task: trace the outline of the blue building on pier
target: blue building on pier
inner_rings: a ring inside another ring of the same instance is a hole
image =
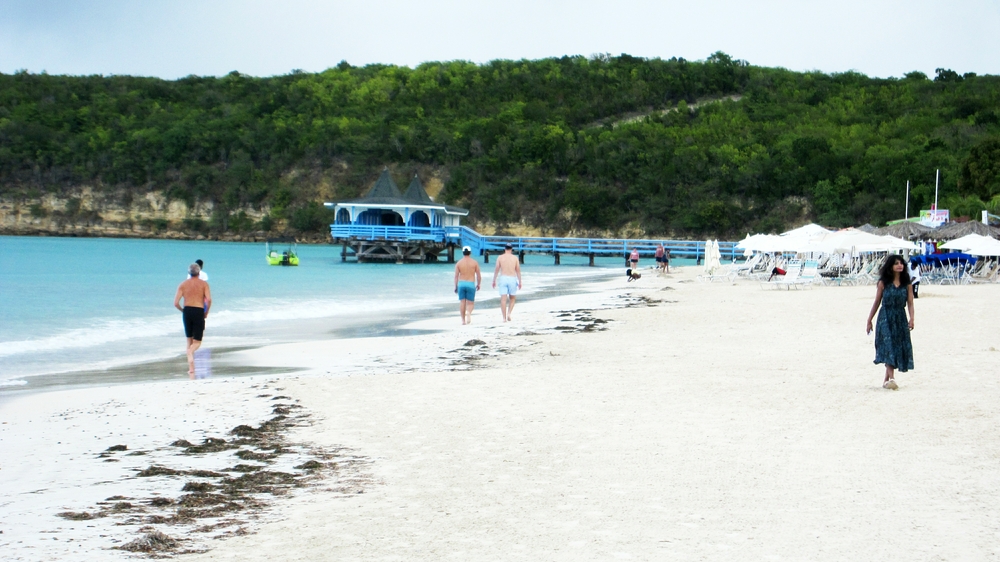
[[[346,261],[349,248],[358,261],[436,261],[442,251],[454,245],[454,241],[448,239],[447,230],[460,227],[460,218],[468,215],[468,210],[435,202],[427,193],[418,176],[414,175],[405,193],[401,193],[386,167],[364,197],[324,205],[335,211],[335,222],[331,226],[331,234],[335,242],[344,244],[343,256]]]
[[[441,229],[440,234],[443,239],[444,227],[459,225],[460,218],[468,215],[468,210],[434,202],[424,188],[418,176],[414,176],[405,193],[401,193],[388,170],[384,169],[375,183],[364,197],[335,203],[326,203],[327,207],[335,210],[335,226],[373,226]]]

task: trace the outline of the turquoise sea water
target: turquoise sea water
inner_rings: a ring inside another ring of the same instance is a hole
[[[171,305],[178,284],[186,278],[187,265],[199,258],[205,262],[214,302],[207,325],[206,347],[234,347],[326,337],[344,328],[394,318],[402,320],[440,313],[454,305],[453,264],[406,265],[342,263],[337,245],[299,245],[300,267],[276,267],[265,264],[263,244],[86,238],[0,237],[0,297],[0,385],[23,385],[23,379],[34,375],[99,369],[169,358],[182,354],[184,341],[180,315]],[[569,279],[589,277],[621,266],[621,259],[605,259],[599,269],[585,267],[585,258],[563,257],[562,265],[556,267],[548,256],[528,256],[524,267],[526,294],[558,286]],[[494,293],[486,289],[479,298],[487,303]],[[487,288],[492,264],[483,266]]]

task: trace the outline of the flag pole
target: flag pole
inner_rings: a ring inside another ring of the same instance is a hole
[[[938,195],[939,181],[940,171],[938,168],[936,171],[935,189],[935,193],[934,210],[937,211],[938,207]],[[935,219],[936,221],[936,216]]]
[[[908,220],[908,213],[909,191],[910,183],[907,179],[906,186],[906,194],[905,211],[905,215],[904,220]]]

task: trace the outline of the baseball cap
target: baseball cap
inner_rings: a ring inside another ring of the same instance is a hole
[[[464,246],[462,249],[463,254],[471,254],[471,247],[469,246]]]
[[[512,244],[508,242],[508,243],[505,244],[504,248],[507,249],[511,249],[513,248]]]

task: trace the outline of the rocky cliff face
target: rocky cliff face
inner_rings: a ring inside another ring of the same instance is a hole
[[[166,239],[244,241],[261,241],[278,233],[253,232],[245,233],[220,233],[202,232],[211,219],[213,204],[205,203],[189,207],[184,201],[170,200],[160,191],[149,191],[140,198],[133,198],[129,201],[95,192],[91,187],[84,187],[62,196],[47,194],[37,198],[13,199],[0,195],[0,235],[80,236],[87,237],[157,238]],[[328,242],[330,236],[321,232],[297,236],[304,242]],[[250,220],[257,223],[269,210],[258,210],[247,209],[243,211]]]
[[[211,201],[190,206],[182,200],[168,198],[163,190],[140,187],[124,187],[115,193],[97,185],[61,186],[58,194],[50,193],[34,197],[24,194],[32,192],[23,186],[0,186],[0,235],[79,236],[98,237],[160,238],[194,240],[262,241],[268,237],[293,236],[301,242],[316,243],[330,242],[329,232],[301,232],[288,228],[286,220],[274,220],[270,231],[233,232],[218,228],[209,228],[215,208]],[[343,161],[338,161],[325,168],[318,165],[290,169],[280,180],[298,194],[299,201],[332,201],[360,196],[368,190],[381,168],[377,167],[360,172]],[[419,174],[429,195],[437,197],[448,179],[446,167],[408,163],[387,165],[397,180],[408,182],[414,173]],[[259,209],[245,208],[238,211],[244,214],[243,224],[258,224],[265,215],[274,216],[268,206]]]

